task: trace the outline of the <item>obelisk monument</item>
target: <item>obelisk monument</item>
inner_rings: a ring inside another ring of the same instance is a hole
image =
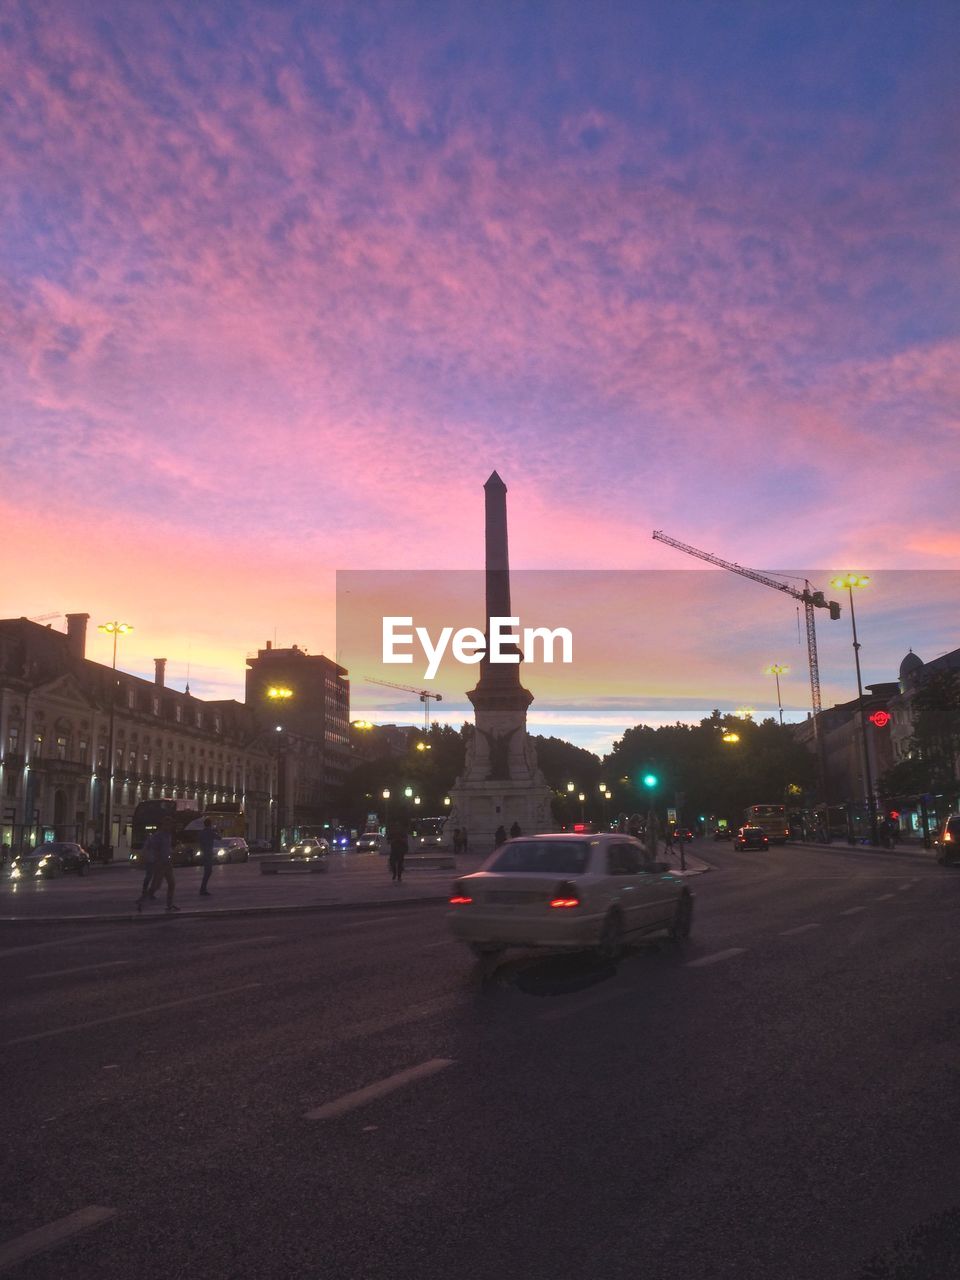
[[[458,826],[467,831],[470,852],[487,852],[494,847],[494,834],[501,824],[508,832],[515,822],[526,835],[549,830],[551,792],[537,766],[535,753],[526,730],[527,710],[534,697],[520,682],[520,663],[490,662],[490,619],[511,617],[506,500],[507,488],[495,470],[485,484],[485,575],[487,652],[481,662],[479,682],[467,695],[475,711],[475,725],[470,727],[464,771],[451,791],[452,809],[446,832]]]

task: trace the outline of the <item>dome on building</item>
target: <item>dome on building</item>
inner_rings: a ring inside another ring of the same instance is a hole
[[[899,678],[902,689],[905,682],[911,676],[924,668],[924,662],[911,649],[901,662],[899,669]]]

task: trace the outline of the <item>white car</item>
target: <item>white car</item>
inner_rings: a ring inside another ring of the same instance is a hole
[[[358,839],[356,843],[356,848],[358,852],[374,852],[381,853],[386,851],[386,843],[385,838],[376,832],[364,832]]]
[[[652,859],[640,841],[616,832],[592,835],[570,834],[540,835],[510,839],[491,856],[479,871],[455,881],[447,920],[454,936],[468,944],[476,955],[494,955],[510,947],[574,950],[593,948],[605,959],[616,959],[626,939],[664,931],[677,941],[689,937],[694,900],[683,879]]]

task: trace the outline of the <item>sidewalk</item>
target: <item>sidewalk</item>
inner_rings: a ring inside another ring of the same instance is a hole
[[[215,867],[210,883],[211,897],[199,897],[200,867],[176,868],[176,902],[179,918],[296,913],[330,910],[392,908],[426,902],[447,902],[454,878],[479,870],[487,854],[456,855],[454,869],[408,865],[401,883],[392,882],[387,859],[380,854],[330,854],[326,872],[284,871],[276,875],[261,875],[260,858],[252,857],[248,863]],[[66,876],[53,880],[32,880],[15,884],[5,875],[0,882],[0,924],[139,922],[169,918],[165,910],[165,886],[161,885],[155,902],[146,902],[139,914],[135,905],[142,881],[142,869],[127,862],[91,868],[84,877]],[[679,874],[696,875],[710,869],[707,863],[688,852],[685,872],[680,871],[679,854],[660,854]]]

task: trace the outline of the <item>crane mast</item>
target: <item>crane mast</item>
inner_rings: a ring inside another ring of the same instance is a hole
[[[824,804],[827,804],[825,750],[821,722],[822,710],[814,608],[827,608],[831,619],[836,620],[840,615],[840,604],[826,600],[823,592],[814,590],[811,583],[805,579],[802,591],[756,570],[748,568],[682,542],[667,535],[661,531],[654,531],[651,537],[687,554],[784,593],[801,602],[804,607],[814,731],[819,785]]]

